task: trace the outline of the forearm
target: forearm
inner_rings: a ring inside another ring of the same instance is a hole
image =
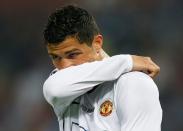
[[[59,99],[60,105],[65,104],[67,105],[74,100],[74,99],[90,90],[95,86],[102,83],[106,81],[109,81],[117,79],[120,75],[131,70],[132,68],[132,61],[131,56],[127,55],[117,55],[119,56],[115,56],[108,58],[107,58],[101,61],[97,61],[67,68],[63,70],[61,70],[57,72],[48,78],[44,84],[44,95],[48,102],[53,105],[55,104],[55,100],[57,103],[58,101],[54,99]]]

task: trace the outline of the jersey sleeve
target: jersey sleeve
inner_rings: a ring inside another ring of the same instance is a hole
[[[101,61],[97,61],[83,64],[77,66],[73,66],[62,70],[57,71],[57,72],[49,77],[45,82],[43,86],[43,92],[44,96],[48,102],[49,103],[53,106],[57,115],[61,115],[74,99],[92,89],[93,87],[106,81],[109,81],[117,79],[120,75],[126,72],[128,72],[132,70],[132,66],[133,64],[132,59],[130,55],[119,55],[108,58],[107,58]]]
[[[139,72],[131,72],[125,74],[118,79],[116,86],[115,104],[116,104],[117,113],[119,117],[121,127],[121,131],[160,131],[161,129],[162,113],[162,111],[159,99],[159,93],[156,85],[150,77],[143,73]]]

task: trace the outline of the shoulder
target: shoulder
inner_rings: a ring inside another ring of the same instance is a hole
[[[138,98],[143,97],[143,98],[148,97],[146,98],[155,97],[159,98],[159,92],[157,86],[154,81],[153,81],[151,77],[150,77],[144,73],[140,72],[130,72],[123,75],[117,80],[116,85],[116,92],[122,94],[127,95],[132,95],[138,97]]]
[[[119,80],[128,81],[141,82],[144,81],[142,82],[147,81],[153,81],[151,77],[150,77],[146,74],[141,72],[135,71],[127,73],[126,73],[122,75],[119,79]]]
[[[150,77],[144,73],[135,71],[134,72],[130,72],[122,75],[117,81],[117,83],[125,85],[124,84],[126,85],[124,86],[129,86],[134,85],[132,86],[146,85],[152,86],[156,85],[151,77]],[[143,87],[145,86],[141,86]]]
[[[143,73],[139,72],[131,72],[123,75],[117,80],[115,88],[115,104],[120,110],[120,108],[130,110],[128,109],[137,110],[134,112],[141,110],[149,112],[153,112],[156,111],[160,113],[161,115],[161,108],[159,98],[159,92],[157,87],[153,80],[147,75]]]
[[[116,81],[115,94],[115,104],[117,112],[119,116],[122,120],[124,125],[125,122],[129,124],[135,125],[136,129],[140,131],[141,130],[146,130],[151,129],[149,128],[155,129],[159,128],[161,122],[162,116],[162,111],[159,99],[159,94],[158,89],[156,85],[152,79],[147,75],[143,73],[139,72],[131,72],[123,75]],[[131,121],[133,123],[128,123]]]

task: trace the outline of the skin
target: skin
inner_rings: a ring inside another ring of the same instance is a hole
[[[103,42],[103,38],[101,34],[95,36],[91,45],[90,47],[89,44],[85,43],[81,43],[74,37],[67,37],[64,41],[59,43],[56,45],[49,43],[47,45],[47,49],[48,53],[51,58],[53,65],[58,69],[63,69],[73,66],[79,65],[87,62],[98,61],[99,61],[106,57],[109,57],[102,48]],[[152,61],[150,57],[144,57],[140,56],[132,55],[133,65],[133,71],[140,71],[144,72],[150,76],[150,77],[154,77],[158,74],[160,70],[159,66],[158,66]]]
[[[62,42],[57,45],[49,44],[47,46],[48,53],[52,60],[53,64],[56,68],[61,69],[67,68],[71,66],[75,66],[83,63],[90,62],[98,60],[98,61],[103,59],[104,57],[101,52],[102,49],[103,39],[101,35],[96,35],[98,36],[95,36],[91,46],[87,45],[86,43],[82,43],[82,44],[75,38],[73,37],[69,37],[67,38]]]

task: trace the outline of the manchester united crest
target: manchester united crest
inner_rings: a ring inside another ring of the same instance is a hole
[[[101,104],[100,109],[100,114],[103,116],[108,116],[112,113],[113,107],[113,103],[109,100],[107,100]]]

